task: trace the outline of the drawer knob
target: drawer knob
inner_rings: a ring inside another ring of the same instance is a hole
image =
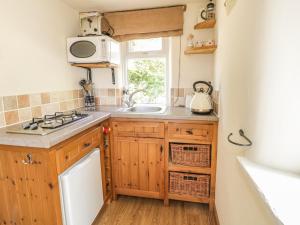
[[[30,164],[34,164],[34,162],[32,158],[32,155],[31,154],[27,154],[26,157],[26,159],[21,161],[23,162],[22,163],[26,165]]]
[[[83,146],[86,148],[90,146],[92,144],[90,143],[85,143]]]
[[[187,131],[186,129],[186,133],[190,135],[193,135],[193,130],[192,129],[188,129]]]

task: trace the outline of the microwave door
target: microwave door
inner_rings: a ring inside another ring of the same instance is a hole
[[[73,57],[83,59],[87,59],[92,57],[95,55],[97,48],[96,50],[96,45],[92,42],[84,40],[82,40],[80,41],[74,42],[70,47],[70,53],[71,53]]]

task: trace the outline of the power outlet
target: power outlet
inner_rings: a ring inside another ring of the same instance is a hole
[[[225,0],[224,6],[225,6],[227,14],[228,16],[230,14],[236,4],[237,0]]]

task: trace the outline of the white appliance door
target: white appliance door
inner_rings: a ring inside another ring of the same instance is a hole
[[[96,148],[93,152],[86,156],[69,169],[59,176],[60,189],[62,209],[63,219],[64,225],[91,225],[102,207],[104,202],[103,197],[100,160],[100,150]]]

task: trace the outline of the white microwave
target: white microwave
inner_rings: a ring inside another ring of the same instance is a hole
[[[120,62],[120,46],[118,42],[107,36],[88,36],[84,37],[72,37],[67,39],[67,47],[68,63],[101,63],[106,62],[110,63],[119,64]]]

